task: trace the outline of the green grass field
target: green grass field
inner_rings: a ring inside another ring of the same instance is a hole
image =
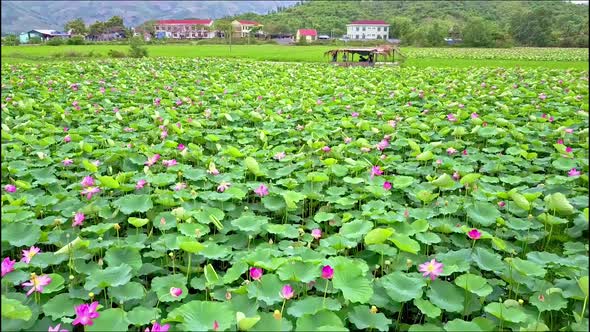
[[[568,61],[568,54],[561,56],[562,49],[511,49],[507,50],[491,49],[482,50],[472,49],[445,49],[403,48],[402,50],[408,57],[405,65],[420,67],[514,67],[518,66],[526,68],[544,67],[555,69],[588,69],[588,61]],[[170,44],[166,45],[147,45],[149,57],[211,57],[248,59],[262,61],[309,62],[329,62],[329,58],[324,56],[324,52],[335,47],[331,46],[309,46],[305,47],[274,45],[235,45],[230,48],[228,45],[205,45]],[[2,46],[2,61],[7,63],[26,62],[77,60],[90,58],[85,56],[92,52],[92,58],[107,58],[109,50],[125,52],[130,48],[126,45],[83,45],[81,46]],[[579,50],[569,51],[564,52],[572,52],[580,53]],[[76,53],[69,56],[66,55],[72,52]],[[483,53],[488,58],[482,58]]]

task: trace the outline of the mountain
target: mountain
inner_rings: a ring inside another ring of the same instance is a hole
[[[218,18],[244,13],[253,13],[262,14],[297,3],[297,1],[6,1],[2,0],[1,5],[1,28],[2,34],[17,33],[34,29],[48,29],[63,30],[65,23],[79,17],[83,19],[87,25],[94,23],[96,20],[105,21],[111,17],[117,15],[122,17],[126,26],[134,27],[150,19]]]

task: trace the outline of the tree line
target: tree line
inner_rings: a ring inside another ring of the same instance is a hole
[[[542,47],[588,47],[588,6],[564,1],[305,1],[290,7],[264,15],[250,13],[236,16],[232,18],[257,20],[264,24],[264,31],[272,34],[277,33],[293,32],[300,28],[315,28],[320,33],[339,37],[346,34],[346,24],[356,20],[383,20],[391,24],[391,38],[401,39],[403,44],[421,46],[443,46],[446,38],[462,39],[464,46],[483,47],[531,46]]]

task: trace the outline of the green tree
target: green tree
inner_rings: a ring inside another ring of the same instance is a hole
[[[100,21],[96,21],[96,22],[90,25],[88,29],[89,34],[92,35],[98,35],[105,32],[106,30],[105,24],[104,23]]]
[[[67,31],[72,30],[72,34],[75,35],[83,35],[87,33],[87,29],[85,24],[82,18],[77,18],[66,23],[64,27],[65,31]]]
[[[487,22],[487,21],[480,17],[476,17],[469,20],[463,30],[463,42],[465,46],[480,47],[492,47],[495,45],[494,34],[491,22]]]
[[[20,44],[20,40],[18,36],[13,34],[10,34],[3,38],[3,44],[9,46],[16,46]]]
[[[113,28],[124,27],[123,19],[119,16],[112,16],[108,21],[104,22],[104,26],[107,28]]]

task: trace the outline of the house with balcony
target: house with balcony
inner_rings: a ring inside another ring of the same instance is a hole
[[[241,38],[248,37],[250,33],[253,29],[257,29],[257,34],[263,34],[262,29],[263,25],[259,22],[246,20],[235,20],[231,22],[233,32],[232,37]]]
[[[295,40],[296,42],[300,42],[301,38],[305,39],[305,41],[309,43],[314,41],[318,39],[318,34],[316,30],[314,29],[298,29],[296,33]]]
[[[157,38],[164,38],[162,37],[177,39],[204,39],[213,38],[217,35],[213,28],[213,19],[202,19],[180,20],[171,19],[169,20],[158,20],[154,25],[154,31]]]
[[[360,20],[347,24],[347,35],[348,39],[353,40],[375,40],[380,39],[384,40],[388,39],[389,35],[389,29],[390,25],[384,21],[380,20]]]

